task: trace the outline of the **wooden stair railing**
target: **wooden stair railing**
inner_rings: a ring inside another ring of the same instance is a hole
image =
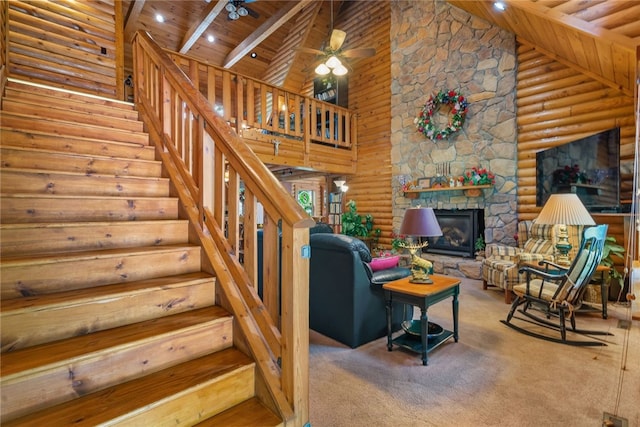
[[[227,309],[234,314],[240,330],[261,374],[266,387],[287,425],[303,426],[308,420],[308,320],[309,228],[315,223],[284,189],[264,164],[213,109],[210,104],[178,67],[146,33],[138,32],[133,40],[135,87],[135,101],[157,151],[182,203],[195,235],[203,249],[205,260],[215,275]],[[259,298],[254,285],[257,281],[257,228],[255,216],[258,202],[263,206],[265,215],[263,246],[263,301]],[[240,180],[244,185],[244,266],[238,260],[240,239]]]
[[[265,82],[199,61],[184,55],[164,50],[190,79],[197,90],[204,95],[219,116],[234,129],[238,135],[251,142],[251,146],[262,160],[269,163],[311,167],[332,172],[354,173],[356,157],[356,133],[357,117],[349,109],[291,92]]]

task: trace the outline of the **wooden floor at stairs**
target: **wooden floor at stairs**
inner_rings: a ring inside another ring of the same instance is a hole
[[[257,398],[255,363],[233,345],[233,316],[215,303],[215,277],[201,269],[201,248],[190,243],[188,222],[179,217],[178,200],[170,195],[170,184],[164,175],[133,105],[9,80],[2,99],[0,190],[0,237],[2,241],[0,267],[0,311],[2,353],[0,422],[4,425],[94,425],[100,423],[151,425],[193,425],[220,426],[228,424],[278,426],[284,423]]]

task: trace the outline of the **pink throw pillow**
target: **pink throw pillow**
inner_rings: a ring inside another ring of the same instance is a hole
[[[374,272],[377,271],[392,268],[397,266],[399,262],[399,257],[397,254],[396,256],[384,257],[373,258],[370,264],[371,268]]]

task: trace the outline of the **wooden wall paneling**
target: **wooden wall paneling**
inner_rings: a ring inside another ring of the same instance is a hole
[[[391,166],[389,161],[391,148],[390,136],[391,128],[391,95],[390,86],[391,74],[389,33],[390,29],[390,3],[383,1],[372,1],[358,4],[356,8],[351,4],[344,8],[336,27],[348,32],[345,42],[346,48],[363,47],[375,47],[376,55],[353,64],[353,71],[349,73],[349,108],[355,111],[358,118],[358,153],[356,175],[346,178],[350,189],[345,195],[345,201],[353,199],[361,215],[371,214],[374,219],[374,227],[381,229],[382,235],[379,243],[390,247],[393,217],[392,212]],[[363,34],[363,27],[368,34]],[[360,41],[366,36],[366,41]]]
[[[10,72],[13,76],[35,82],[50,84],[67,89],[115,98],[117,93],[122,93],[122,88],[116,89],[116,65],[115,6],[113,1],[87,1],[79,3],[28,1],[16,1],[9,2],[9,24],[8,49],[10,56]]]
[[[518,89],[517,93],[518,115],[518,216],[520,220],[534,219],[542,208],[536,206],[536,152],[563,144],[619,125],[621,132],[621,200],[630,202],[633,176],[624,170],[631,170],[635,149],[634,99],[586,75],[580,70],[552,60],[531,46],[521,44],[518,48]],[[592,215],[598,223],[610,224],[609,233],[620,242],[624,242],[623,215]]]

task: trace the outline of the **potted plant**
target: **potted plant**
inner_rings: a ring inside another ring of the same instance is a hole
[[[607,236],[604,243],[602,259],[599,264],[610,268],[608,277],[609,283],[609,295],[617,297],[620,290],[624,285],[622,274],[614,268],[614,261],[613,257],[617,257],[624,260],[624,254],[625,250],[623,246],[617,244],[616,238],[612,236]]]
[[[474,245],[475,251],[476,249],[475,255],[476,253],[476,259],[480,259],[484,258],[486,245],[483,236],[479,236],[476,240]]]
[[[373,227],[373,217],[369,214],[364,218],[360,215],[357,212],[356,204],[354,200],[349,200],[346,204],[346,210],[342,215],[342,234],[357,237],[368,237]]]

